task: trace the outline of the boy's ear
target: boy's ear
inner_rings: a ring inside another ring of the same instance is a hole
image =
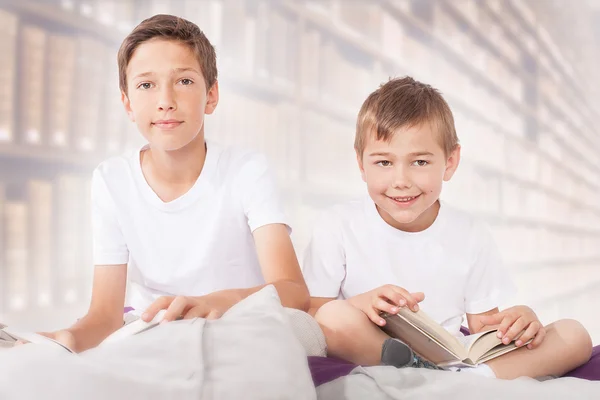
[[[208,92],[207,95],[207,101],[205,109],[205,114],[212,114],[216,108],[217,105],[219,100],[219,88],[218,81],[215,81],[215,82]]]
[[[121,91],[121,100],[125,109],[126,112],[129,118],[132,122],[136,122],[130,105],[130,101],[125,93],[126,92]]]
[[[459,165],[460,161],[461,145],[456,145],[455,149],[451,153],[447,160],[443,178],[444,181],[448,181],[451,179]]]
[[[363,164],[362,158],[362,154],[359,153],[358,150],[355,150],[357,160],[361,175],[362,180],[366,183],[366,177]]]

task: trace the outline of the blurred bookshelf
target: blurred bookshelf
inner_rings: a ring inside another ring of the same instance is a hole
[[[127,120],[119,99],[116,53],[121,40],[142,19],[157,13],[177,14],[197,23],[217,48],[221,101],[214,115],[206,117],[206,137],[222,143],[252,147],[265,153],[274,166],[294,228],[293,240],[300,258],[320,210],[331,204],[367,194],[356,167],[353,142],[356,115],[365,96],[390,77],[411,75],[440,89],[452,107],[463,148],[463,162],[454,180],[444,190],[444,200],[477,215],[489,223],[510,267],[521,276],[542,276],[547,269],[564,270],[572,263],[591,265],[600,262],[600,176],[597,102],[576,77],[575,67],[567,60],[525,0],[383,0],[369,1],[320,0],[185,0],[163,1],[40,0],[0,1],[0,185],[3,189],[0,240],[0,318],[26,323],[41,310],[78,310],[88,301],[92,267],[87,202],[90,172],[101,160],[142,142],[133,125]]]

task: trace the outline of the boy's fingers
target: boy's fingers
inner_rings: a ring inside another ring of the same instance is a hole
[[[383,326],[385,325],[385,321],[380,315],[377,310],[373,309],[375,308],[370,308],[366,313],[368,318],[374,323],[379,326]]]
[[[533,340],[528,346],[529,349],[534,349],[538,347],[543,341],[545,337],[546,333],[546,331],[544,327],[542,327],[537,333]]]
[[[163,321],[173,321],[183,314],[189,304],[189,300],[184,296],[176,296],[170,304],[167,309],[163,317]]]
[[[523,346],[526,343],[536,335],[539,330],[541,325],[536,321],[535,321],[530,324],[529,325],[523,334],[518,339],[515,344],[519,347]]]
[[[395,291],[388,285],[380,288],[377,292],[375,298],[383,298],[389,300],[389,302],[393,304],[401,307],[406,305],[406,299],[402,295]]]
[[[492,319],[490,324],[489,322],[488,324],[486,320],[486,325],[498,325],[498,332],[497,336],[500,338],[504,337],[509,328],[515,320],[514,316],[507,314],[502,314],[502,318],[496,317],[497,314],[492,316],[497,318]]]
[[[489,326],[495,325],[499,325],[502,321],[504,318],[505,314],[502,312],[498,312],[498,313],[490,315],[482,316],[480,320],[482,324]]]
[[[506,335],[509,329],[517,319],[517,316],[510,314],[505,314],[504,317],[500,323],[498,330],[499,337],[504,338]]]
[[[146,309],[141,318],[146,322],[151,321],[159,311],[163,309],[167,309],[170,305],[174,298],[173,296],[162,296],[157,299]]]
[[[418,306],[417,302],[407,290],[403,288],[397,286],[393,286],[389,285],[391,286],[386,290],[390,290],[399,294],[405,299],[406,303],[406,304],[411,310],[416,311],[418,310]]]
[[[373,307],[377,310],[387,312],[391,314],[395,314],[398,313],[398,306],[389,303],[382,298],[378,297],[374,299],[373,303]]]
[[[502,340],[504,344],[507,344],[514,340],[523,330],[527,328],[527,321],[522,317],[520,317],[512,324],[506,332]]]
[[[411,293],[411,295],[416,301],[420,303],[421,302],[425,299],[425,294],[422,292],[413,292],[415,293]]]
[[[214,309],[213,309],[206,315],[206,319],[208,320],[212,320],[219,319],[222,315],[222,313]]]

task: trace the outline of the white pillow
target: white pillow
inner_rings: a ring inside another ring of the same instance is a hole
[[[205,364],[203,394],[203,399],[278,399],[316,399],[316,392],[309,370],[305,350],[294,334],[281,304],[275,288],[269,285],[233,307],[218,320],[206,321],[204,333],[204,352]]]

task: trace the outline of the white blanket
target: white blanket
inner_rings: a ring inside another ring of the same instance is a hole
[[[232,308],[220,320],[208,321],[201,319],[177,321],[160,326],[142,334],[109,344],[75,355],[47,346],[29,344],[0,352],[0,400],[49,398],[98,400],[169,399],[316,399],[316,393],[309,372],[304,349],[293,333],[274,287],[268,286]]]
[[[526,400],[539,399],[600,399],[600,383],[572,378],[563,378],[541,382],[528,378],[522,378],[510,381],[490,378],[464,373],[411,368],[397,369],[393,367],[377,366],[378,367],[357,368],[349,375],[322,385],[317,389],[318,398],[325,400],[360,400],[364,399],[375,400],[414,400],[432,399],[455,400],[510,399],[522,399]]]

